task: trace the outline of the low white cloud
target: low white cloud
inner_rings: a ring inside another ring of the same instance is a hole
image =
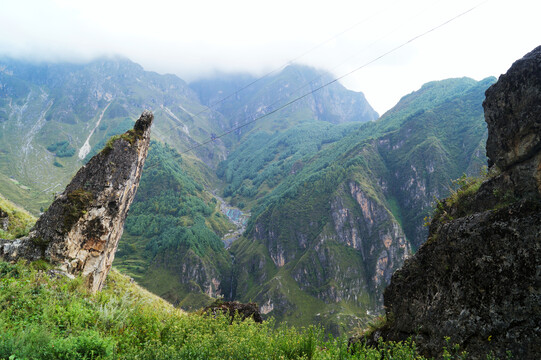
[[[150,1],[98,0],[87,2],[69,0],[31,1],[2,0],[0,16],[0,54],[35,60],[85,61],[96,56],[119,54],[139,63],[148,70],[173,73],[188,81],[220,71],[245,71],[260,75],[292,60],[322,68],[339,76],[368,63],[379,56],[475,5],[471,0],[361,1],[357,0],[319,1],[240,1],[174,1],[156,0]],[[371,104],[381,113],[396,103],[400,97],[420,87],[424,82],[451,77],[471,76],[477,79],[505,72],[512,62],[539,44],[540,33],[536,17],[541,8],[536,0],[519,0],[511,2],[504,0],[489,0],[471,12],[354,73],[342,81],[347,87],[364,92]]]

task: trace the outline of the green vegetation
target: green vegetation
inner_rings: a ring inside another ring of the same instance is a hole
[[[70,145],[68,141],[62,141],[49,145],[47,148],[48,151],[55,153],[55,156],[60,157],[70,157],[74,155],[76,150]]]
[[[134,129],[130,129],[125,132],[121,134],[112,136],[107,140],[106,144],[103,149],[105,151],[109,151],[113,148],[113,143],[118,139],[122,139],[129,143],[129,144],[133,145],[137,140],[142,139],[143,133],[142,129],[138,131]]]
[[[27,235],[37,219],[34,217],[25,210],[17,206],[0,195],[0,238],[9,240],[21,237]],[[7,224],[6,229],[3,228],[2,223]]]
[[[343,337],[326,340],[321,330],[313,327],[297,329],[281,326],[276,329],[272,321],[257,325],[250,319],[243,322],[235,321],[231,324],[228,315],[209,316],[184,313],[138,287],[114,270],[109,274],[104,290],[92,295],[83,289],[81,277],[73,280],[51,273],[49,264],[39,261],[28,265],[21,262],[14,265],[0,261],[0,332],[0,359],[209,359],[415,359],[423,359],[416,353],[414,344],[393,343],[381,344],[380,351],[359,345],[352,354],[348,352],[347,339]]]
[[[108,128],[104,123],[100,126],[100,130],[107,130],[104,135],[102,139],[96,144],[92,147],[91,151],[87,155],[84,160],[85,164],[87,162],[102,149],[107,147],[112,149],[112,143],[119,135],[123,134],[133,128],[134,123],[132,119],[128,118],[125,118],[119,121],[113,121],[111,125]],[[101,126],[105,126],[102,129]],[[109,110],[112,108],[110,106]]]
[[[219,165],[218,174],[229,184],[224,191],[224,195],[252,204],[253,214],[248,229],[252,227],[260,214],[274,210],[275,205],[315,209],[317,204],[300,205],[307,200],[303,194],[314,192],[328,197],[344,179],[359,178],[364,189],[391,208],[393,214],[400,214],[415,223],[420,222],[428,210],[428,206],[405,206],[413,189],[398,189],[403,179],[390,177],[394,173],[411,176],[413,180],[424,180],[429,177],[433,188],[426,191],[437,195],[446,194],[446,183],[466,171],[470,173],[477,172],[484,160],[473,156],[486,134],[481,105],[484,90],[494,79],[488,79],[479,83],[469,79],[452,79],[425,85],[419,92],[407,96],[394,108],[376,122],[345,129],[334,127],[330,129],[310,124],[311,131],[301,126],[275,136],[260,135],[248,140],[223,163]],[[384,178],[392,187],[392,193],[385,196],[374,182]],[[407,236],[414,239],[413,228],[405,228]],[[268,186],[269,179],[277,177],[279,181]],[[464,162],[465,155],[472,159]],[[383,144],[396,144],[394,148]],[[313,197],[309,200],[320,202]],[[281,144],[289,144],[281,149]]]
[[[420,360],[425,359],[417,353],[415,344],[409,341],[397,343],[379,341],[377,350],[360,343],[349,345],[346,336],[336,337],[326,336],[322,329],[314,326],[297,328],[284,325],[276,326],[273,319],[260,324],[254,323],[251,319],[241,322],[236,320],[231,323],[230,316],[221,314],[211,316],[199,313],[187,314],[154,295],[134,284],[132,280],[113,269],[108,276],[103,290],[93,294],[86,291],[82,277],[71,279],[54,270],[50,263],[41,260],[30,263],[20,261],[14,265],[0,260],[0,359],[12,360],[33,359],[266,359],[307,359]],[[466,355],[456,345],[443,348],[443,359],[466,359]],[[5,210],[13,205],[1,203]],[[384,320],[371,325],[383,324]]]
[[[323,323],[327,330],[348,327],[351,322],[365,323],[379,301],[373,285],[375,263],[370,246],[381,246],[381,234],[403,233],[414,249],[425,239],[426,229],[421,225],[434,197],[441,198],[448,194],[447,183],[463,173],[474,174],[484,162],[484,138],[486,134],[481,105],[485,90],[495,79],[477,81],[463,78],[428,83],[418,91],[408,95],[378,121],[360,123],[374,116],[360,94],[332,86],[240,130],[181,156],[170,148],[153,142],[135,202],[130,211],[114,265],[152,291],[187,309],[205,304],[219,287],[221,293],[243,301],[273,299],[275,307],[270,315],[295,325]],[[268,113],[273,106],[294,97],[304,84],[320,76],[320,72],[294,65],[204,112],[204,106],[250,82],[252,78],[232,75],[230,79],[201,81],[190,87],[174,76],[151,73],[125,59],[99,60],[86,64],[27,64],[8,60],[5,65],[14,75],[0,74],[6,97],[0,100],[0,186],[3,194],[35,212],[49,205],[55,191],[60,191],[81,164],[77,156],[59,157],[70,152],[67,140],[78,149],[106,107],[107,111],[90,139],[92,149],[86,160],[108,145],[106,139],[118,134],[133,142],[133,132],[125,135],[144,107],[156,110],[152,136],[181,151],[252,118],[254,114]],[[219,213],[219,204],[209,191],[217,190],[230,203],[251,212],[246,234],[225,250],[220,238],[234,227]],[[27,139],[17,124],[33,126],[38,118],[43,120],[36,134]],[[323,297],[346,288],[352,292],[338,295],[343,301]],[[348,219],[341,230],[334,225],[337,213]],[[100,101],[87,101],[97,97],[84,83],[100,88]],[[76,215],[85,210],[76,202],[67,211]],[[377,224],[369,229],[363,222],[366,212]],[[354,249],[348,241],[356,231],[361,240]],[[58,154],[54,160],[46,150],[48,146]],[[24,152],[23,145],[28,144],[37,151]],[[26,106],[24,112],[13,111],[12,107]],[[335,125],[343,120],[356,123]],[[220,181],[213,171],[216,164]]]
[[[265,133],[258,133],[248,137],[246,141],[223,162],[218,165],[217,174],[227,185],[222,193],[226,197],[230,197],[233,204],[243,202],[250,205],[254,205],[254,200],[267,194],[289,176],[299,173],[310,158],[320,150],[341,139],[347,134],[359,128],[360,124],[333,125],[325,122],[318,122],[314,121],[307,124],[302,124],[284,132],[272,135]]]
[[[434,220],[439,222],[453,220],[453,219],[465,216],[472,212],[474,196],[483,182],[487,179],[486,171],[483,175],[475,177],[467,177],[465,173],[459,178],[451,182],[452,186],[449,196],[442,201],[438,200],[436,202],[436,209],[433,216]]]
[[[209,137],[211,132],[218,133],[224,129],[226,119],[218,113],[202,112],[205,108],[185,82],[175,76],[147,72],[140,66],[126,59],[97,59],[85,64],[61,63],[35,63],[3,58],[0,67],[10,70],[0,73],[0,81],[3,85],[0,103],[0,191],[4,196],[21,205],[34,214],[38,214],[40,207],[46,207],[51,203],[54,194],[66,185],[81,165],[77,153],[104,110],[108,106],[99,125],[90,138],[91,151],[88,160],[105,146],[107,139],[133,128],[134,122],[145,108],[152,108],[156,119],[152,132],[155,139],[168,142],[178,150],[184,150],[196,141],[201,142]],[[216,163],[223,158],[224,147],[210,145],[195,152],[195,154],[207,153],[209,148],[213,148],[211,155],[215,157],[211,162]],[[66,141],[70,144],[62,152],[54,151],[58,155],[68,155],[75,150],[75,155],[61,158],[48,151],[47,147]],[[185,137],[180,136],[179,131],[170,131],[184,124],[189,134]],[[200,113],[196,122],[192,120],[191,114]],[[17,180],[20,186],[13,183],[10,179]],[[35,132],[24,131],[33,128]],[[19,111],[23,105],[25,110]]]
[[[230,227],[222,224],[215,219],[226,220],[216,214],[217,202],[197,183],[182,169],[182,158],[169,146],[153,142],[145,165],[149,170],[143,172],[139,190],[130,211],[126,224],[126,230],[130,235],[139,236],[150,239],[148,249],[152,254],[178,246],[185,245],[203,256],[207,248],[217,251],[223,247],[219,235],[223,235],[217,230],[229,229]],[[208,225],[216,224],[214,228]]]
[[[224,248],[220,237],[233,227],[225,217],[221,216],[216,199],[191,177],[185,170],[189,166],[177,152],[168,146],[152,141],[141,180],[139,189],[125,224],[125,236],[121,239],[115,265],[151,290],[177,304],[182,303],[187,309],[195,306],[184,301],[189,294],[204,294],[212,278],[221,279],[229,274],[230,259]],[[199,281],[191,279],[184,272],[192,272],[191,268],[197,269]],[[205,300],[197,304],[206,304]],[[192,168],[191,172],[198,172]]]
[[[452,181],[449,190],[449,196],[442,200],[436,200],[436,207],[431,218],[427,218],[427,225],[435,221],[441,223],[463,217],[479,210],[480,205],[497,210],[509,205],[517,200],[512,191],[502,191],[498,189],[494,190],[491,195],[492,199],[484,199],[483,203],[479,205],[479,199],[476,199],[476,194],[483,183],[499,174],[499,170],[494,166],[489,172],[486,167],[481,168],[481,173],[477,176],[468,176],[464,174],[459,178]]]
[[[64,209],[64,231],[68,232],[72,227],[80,218],[85,212],[88,207],[90,206],[94,196],[93,196],[92,192],[82,189],[77,189],[67,193],[67,202]]]
[[[374,289],[352,301],[341,301],[331,306],[332,298],[318,307],[314,306],[329,289],[349,289],[359,287],[358,280],[363,278],[370,285],[377,259],[363,259],[362,250],[366,254],[372,246],[382,246],[377,233],[392,233],[395,224],[399,225],[414,250],[426,239],[426,229],[422,227],[424,217],[430,211],[433,198],[445,196],[449,191],[447,183],[463,173],[475,174],[485,161],[483,139],[487,136],[481,105],[485,89],[493,82],[492,78],[479,82],[469,79],[453,79],[427,84],[420,90],[403,98],[401,102],[378,121],[362,124],[335,126],[317,122],[302,124],[272,136],[264,133],[249,136],[218,168],[218,175],[227,183],[223,195],[233,203],[245,203],[252,213],[244,237],[232,244],[231,251],[235,256],[234,274],[239,277],[235,297],[244,301],[253,300],[262,302],[269,298],[287,303],[286,307],[303,311],[302,320],[297,313],[275,310],[270,313],[278,320],[298,324],[324,321],[322,315],[334,310],[334,318],[326,324],[328,330],[345,323],[348,314],[364,314],[357,321],[366,322],[369,316],[363,317],[367,310],[373,313],[377,295]],[[330,246],[339,237],[333,216],[339,215],[342,207],[356,224],[346,223],[342,231],[357,231],[361,236],[364,249],[348,252],[349,245],[337,242]],[[349,278],[334,269],[344,269],[353,264],[361,264],[354,269],[357,278]],[[375,229],[362,228],[364,218],[366,222],[376,221]],[[276,253],[283,257],[285,265],[275,266]],[[353,188],[356,192],[366,200],[354,199]],[[321,244],[321,239],[329,243],[329,249]],[[361,209],[361,201],[366,201],[365,209]]]

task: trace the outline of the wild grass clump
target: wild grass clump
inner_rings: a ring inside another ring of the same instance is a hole
[[[132,145],[137,141],[135,140],[141,139],[143,134],[132,129],[131,129],[122,134],[116,135],[111,136],[107,141],[102,151],[108,152],[111,151],[116,140],[120,139],[124,139]]]
[[[0,224],[0,238],[11,240],[27,235],[30,230],[36,221],[36,218],[26,211],[0,196],[0,213],[7,215],[7,225],[5,230],[3,227],[1,222]],[[5,221],[3,216],[0,221]]]
[[[465,216],[472,212],[473,206],[475,204],[474,197],[483,182],[489,178],[485,168],[480,175],[475,177],[469,177],[464,174],[459,178],[451,182],[451,186],[449,188],[450,194],[446,199],[442,200],[436,199],[436,208],[433,215],[433,220],[444,221],[448,221]]]
[[[51,266],[42,261],[31,264],[21,262],[14,264],[0,262],[0,350],[0,359],[250,359],[420,359],[413,343],[382,343],[379,350],[359,345],[354,353],[350,351],[345,337],[327,339],[321,328],[313,327],[296,329],[282,325],[277,328],[272,320],[259,325],[250,319],[231,323],[228,315],[212,317],[185,313],[135,285],[129,279],[115,271],[111,272],[104,290],[93,295],[84,290],[82,278],[70,279],[51,271]]]
[[[392,324],[394,315],[391,312],[390,316],[385,315],[381,315],[374,318],[370,321],[366,327],[362,328],[358,328],[356,329],[354,337],[367,337],[367,338],[371,337],[374,332],[380,329],[387,327]]]

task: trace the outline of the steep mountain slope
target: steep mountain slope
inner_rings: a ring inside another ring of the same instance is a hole
[[[37,212],[46,208],[51,200],[53,192],[59,190],[79,167],[102,148],[110,136],[122,133],[133,126],[133,116],[143,108],[151,108],[155,115],[154,136],[180,151],[234,125],[238,120],[230,109],[244,107],[244,114],[258,115],[270,111],[263,106],[297,96],[293,88],[299,88],[309,80],[318,79],[309,86],[316,88],[327,76],[307,67],[293,66],[253,87],[252,95],[240,97],[231,103],[222,103],[226,117],[215,111],[204,112],[205,107],[199,103],[196,93],[177,77],[144,71],[140,66],[125,58],[97,59],[87,64],[36,64],[6,59],[0,60],[1,106],[0,184],[8,196]],[[141,192],[127,221],[126,234],[120,245],[119,266],[149,288],[176,303],[192,307],[221,292],[231,294],[231,261],[219,240],[232,226],[219,212],[218,202],[208,191],[222,187],[211,170],[225,155],[225,146],[236,146],[236,138],[219,140],[180,159],[173,151],[156,143],[152,147],[147,167],[148,173],[143,176]],[[372,120],[377,116],[360,93],[350,92],[338,84],[319,92],[263,123],[262,131],[286,130],[303,122],[312,123],[286,134],[290,139],[281,144],[285,148],[302,142],[298,135],[313,128],[313,144],[286,150],[297,155],[287,159],[286,169],[294,167],[296,159],[311,156],[328,143],[337,140],[358,125],[343,125],[335,127],[332,123]],[[264,181],[269,189],[276,186],[286,174]],[[250,175],[251,168],[244,168],[240,180]],[[221,87],[211,82],[206,82],[210,87]],[[257,136],[249,140],[256,146]],[[237,186],[237,178],[229,188]],[[285,95],[276,97],[276,91]]]
[[[311,80],[318,79],[307,87],[316,88],[328,76],[304,66],[292,66],[272,77],[266,78],[210,110],[199,102],[199,96],[209,104],[227,94],[240,80],[234,77],[224,84],[212,79],[192,85],[197,93],[175,75],[161,75],[143,70],[140,65],[119,57],[99,59],[85,64],[53,63],[31,63],[0,57],[0,182],[6,195],[35,213],[48,205],[55,190],[61,189],[79,167],[102,147],[110,136],[122,133],[133,126],[133,119],[145,108],[154,112],[156,119],[154,137],[182,151],[242,123],[244,117],[252,118],[269,112],[279,103],[290,100],[302,91],[295,91]],[[264,131],[282,131],[301,122],[319,119],[333,123],[374,120],[377,116],[361,93],[350,92],[338,84],[333,84],[259,124]],[[238,139],[230,135],[194,150],[194,156],[212,168],[225,158],[226,147],[235,147]],[[210,89],[203,92],[201,83]],[[244,134],[252,126],[242,130]]]
[[[424,355],[432,357],[442,357],[442,347],[447,339],[468,353],[468,358],[477,359],[496,358],[539,359],[541,355],[540,311],[541,277],[541,120],[541,47],[538,47],[518,61],[487,90],[483,106],[488,127],[487,154],[491,168],[489,176],[475,179],[463,179],[462,186],[449,197],[440,201],[432,219],[428,239],[415,255],[394,275],[385,293],[387,323],[367,337],[369,341],[394,340],[412,337]]]
[[[420,91],[407,96],[392,110],[376,122],[363,125],[341,140],[326,144],[316,155],[304,158],[294,171],[290,171],[275,188],[257,201],[244,238],[234,243],[231,250],[235,257],[233,268],[236,278],[234,297],[241,299],[253,299],[264,305],[263,310],[279,319],[294,323],[319,322],[338,332],[337,324],[352,324],[363,320],[363,314],[381,311],[382,293],[392,274],[402,263],[426,232],[422,226],[434,196],[447,193],[450,181],[465,172],[478,170],[484,159],[483,139],[486,135],[481,106],[484,91],[495,79],[478,82],[469,79],[452,79],[425,85]],[[229,161],[241,163],[243,167],[258,169],[261,159],[252,152],[241,154],[242,146],[220,167],[227,170]],[[266,157],[268,167],[277,162],[284,150],[273,148],[279,141],[261,142],[261,153],[275,155]],[[247,195],[261,193],[266,184],[251,181],[259,187]]]
[[[19,207],[6,199],[0,194],[0,238],[10,240],[18,238],[26,235],[35,223],[36,219],[24,209]]]
[[[232,204],[245,204],[250,207],[256,204],[258,200],[268,194],[277,186],[291,175],[301,171],[305,163],[311,159],[314,155],[327,146],[343,138],[353,131],[360,128],[361,124],[357,123],[351,123],[336,125],[318,121],[298,125],[281,133],[270,134],[265,132],[258,132],[251,135],[234,151],[228,156],[227,160],[220,163],[216,172],[218,176],[226,185],[222,194],[230,199]]]
[[[302,66],[291,66],[276,75],[262,79],[243,91],[233,92],[256,79],[236,76],[199,81],[188,86],[175,76],[154,74],[125,59],[102,59],[86,64],[29,64],[8,60],[0,61],[0,183],[6,196],[30,207],[35,212],[49,204],[52,195],[90,155],[103,146],[108,137],[132,127],[132,115],[145,107],[155,110],[155,138],[170,145],[153,142],[138,194],[127,221],[125,235],[120,243],[117,266],[156,293],[185,308],[197,307],[220,293],[230,299],[257,300],[266,314],[294,324],[322,323],[335,333],[363,322],[382,308],[382,292],[394,270],[422,243],[426,230],[422,225],[434,198],[447,194],[449,182],[465,173],[476,173],[484,162],[484,128],[481,105],[484,90],[495,80],[489,78],[480,82],[463,78],[430,83],[406,97],[379,120],[362,95],[335,84],[315,93],[230,137],[225,137],[180,158],[177,152],[250,119],[259,116],[326,81],[326,75]],[[220,238],[234,227],[220,212],[220,200],[213,192],[252,214],[244,235],[226,250]],[[235,94],[223,102],[214,104],[229,93]],[[207,112],[200,101],[215,108]]]
[[[197,309],[208,304],[209,300],[224,291],[228,292],[226,282],[230,279],[231,257],[226,253],[221,237],[233,227],[224,215],[220,213],[218,201],[197,180],[203,176],[173,149],[154,141],[150,148],[145,171],[142,177],[140,187],[126,223],[125,233],[120,244],[115,266],[135,279],[141,285],[173,303],[186,309]]]
[[[292,100],[319,88],[334,79],[330,75],[307,66],[297,65],[291,65],[277,73],[259,79],[246,75],[225,75],[212,78],[199,80],[189,85],[198,93],[202,103],[215,109],[231,120],[230,127],[241,125],[255,118],[269,113]],[[305,97],[299,101],[267,117],[256,125],[249,125],[237,131],[239,139],[254,129],[272,132],[285,130],[300,122],[318,120],[336,124],[353,121],[364,122],[377,119],[378,115],[368,103],[362,93],[348,90],[338,83],[334,83]],[[220,101],[227,96],[226,101]]]
[[[7,59],[0,60],[0,174],[0,182],[6,196],[35,212],[49,204],[52,191],[60,189],[82,164],[87,154],[101,148],[109,136],[122,133],[133,126],[133,121],[144,108],[152,110],[156,117],[154,137],[167,142],[178,149],[183,150],[219,131],[226,123],[222,115],[212,111],[202,112],[206,108],[198,102],[196,94],[178,77],[144,71],[142,67],[125,58],[97,59],[87,64],[33,64]],[[218,141],[196,152],[200,159],[209,164],[214,164],[223,159],[223,147]],[[196,119],[192,116],[196,113],[201,113]]]

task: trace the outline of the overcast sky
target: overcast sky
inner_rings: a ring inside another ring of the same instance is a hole
[[[175,74],[187,81],[210,75],[216,71],[250,72],[258,76],[279,68],[292,60],[327,70],[337,77],[366,64],[390,50],[472,8],[478,6],[468,13],[352,74],[341,81],[347,88],[364,92],[368,100],[380,114],[392,107],[402,96],[416,90],[427,81],[466,76],[479,80],[488,76],[498,76],[506,71],[513,62],[541,43],[541,0],[331,0],[275,0],[271,1],[209,0],[172,1],[158,0],[98,0],[88,1],[66,0],[0,0],[0,54],[35,60],[85,61],[103,55],[123,55],[140,64],[147,70]]]

